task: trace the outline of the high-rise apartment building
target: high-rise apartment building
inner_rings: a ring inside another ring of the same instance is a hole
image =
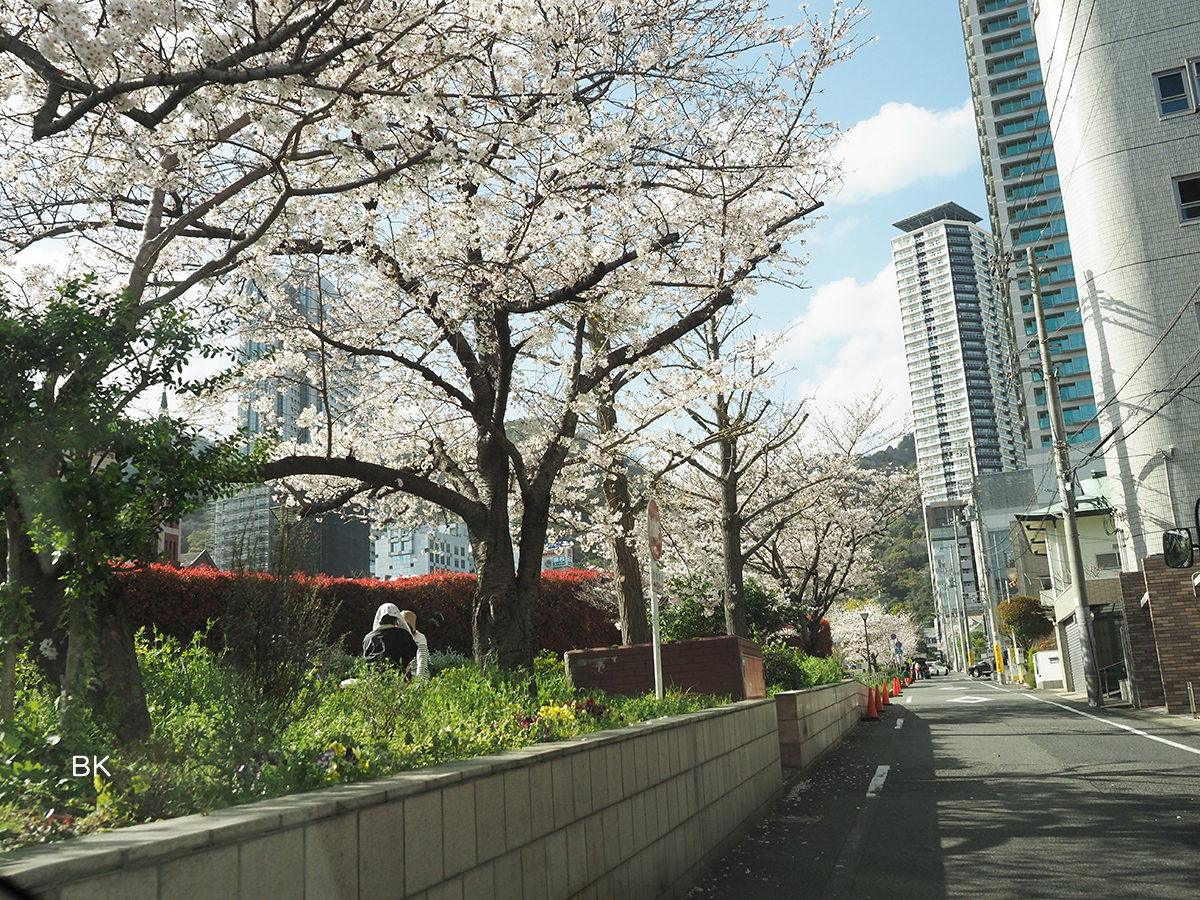
[[[1012,337],[1005,298],[994,287],[989,266],[995,250],[990,234],[978,227],[979,217],[955,203],[947,203],[895,223],[904,233],[892,240],[913,411],[916,449],[922,492],[925,503],[969,498],[978,473],[1014,470],[1024,464],[1021,411],[1010,382]]]
[[[970,619],[987,611],[997,592],[995,579],[1004,575],[991,553],[994,540],[980,519],[978,499],[979,479],[990,474],[1015,471],[1023,466],[1025,445],[1019,396],[1012,388],[1013,335],[1006,297],[994,286],[991,264],[996,251],[990,234],[978,227],[979,217],[955,203],[946,203],[895,223],[903,233],[892,241],[914,421],[914,436],[942,646],[960,647]]]
[[[1012,283],[1009,300],[1016,333],[1019,380],[1013,385],[1023,396],[1032,459],[1047,458],[1051,440],[1048,410],[1040,373],[1031,287],[1024,261],[1027,246],[1035,247],[1051,339],[1052,358],[1058,369],[1064,414],[1071,443],[1077,452],[1092,448],[1099,437],[1091,369],[1080,309],[1079,298],[1042,71],[1043,62],[1035,40],[1029,0],[959,0],[992,230]]]

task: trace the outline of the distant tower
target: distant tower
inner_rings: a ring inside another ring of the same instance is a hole
[[[214,502],[211,556],[221,570],[240,566],[264,572],[273,566],[279,545],[281,517],[287,512],[276,496],[273,485],[260,484]],[[367,523],[330,513],[315,521],[302,522],[290,551],[296,558],[287,562],[304,570],[325,575],[359,577],[371,573],[371,531]],[[283,440],[307,443],[310,439],[309,429],[299,425],[301,415],[312,408],[324,412],[323,394],[299,375],[287,378],[272,378],[242,385],[239,400],[239,420],[249,433],[258,434],[275,427]],[[337,289],[322,280],[319,291],[315,285],[287,286],[286,291],[296,310],[313,319],[323,294]],[[249,359],[259,358],[271,349],[248,327],[242,350]],[[334,416],[353,399],[345,388],[331,398]],[[258,413],[264,399],[271,408],[269,415]]]
[[[926,502],[969,499],[975,473],[1011,471],[1024,465],[1021,412],[1009,375],[1012,341],[1004,296],[995,288],[988,266],[994,249],[991,236],[976,225],[980,218],[955,203],[947,203],[895,223],[904,233],[891,241],[901,308],[914,421],[916,450],[923,496]]]
[[[1071,445],[1077,457],[1096,445],[1099,436],[1087,344],[1084,333],[1067,224],[1042,73],[1045,56],[1035,43],[1028,0],[959,0],[992,232],[1013,283],[1007,298],[1018,341],[1013,376],[1023,396],[1031,463],[1046,464],[1051,440],[1047,404],[1040,378],[1031,288],[1023,264],[1026,248],[1032,245],[1038,260],[1051,337],[1052,358],[1058,368]]]
[[[980,523],[974,521],[973,495],[980,474],[1014,471],[1024,465],[1021,407],[1010,372],[1013,340],[1006,299],[995,287],[989,266],[995,254],[991,235],[977,226],[979,217],[955,203],[945,203],[894,224],[905,233],[893,239],[892,248],[900,303],[913,414],[916,451],[939,619],[958,623],[987,609],[986,591],[982,588]]]

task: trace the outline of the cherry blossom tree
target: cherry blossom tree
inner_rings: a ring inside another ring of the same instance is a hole
[[[752,5],[679,2],[633,3],[616,8],[524,8],[520,28],[479,58],[480,72],[439,82],[443,147],[439,163],[380,193],[380,218],[353,238],[355,252],[322,254],[323,275],[339,285],[341,305],[324,328],[271,307],[285,347],[268,365],[298,367],[317,346],[341,352],[359,390],[355,408],[338,424],[332,446],[291,446],[263,474],[290,478],[315,512],[367,495],[377,504],[411,497],[457,514],[471,534],[478,579],[473,625],[476,657],[494,655],[503,668],[527,667],[531,662],[529,608],[536,588],[555,482],[575,450],[581,422],[602,416],[596,407],[613,382],[637,380],[666,350],[731,304],[768,263],[787,260],[785,247],[832,178],[823,160],[829,133],[808,108],[815,76],[846,51],[853,17],[838,11],[829,27],[810,21],[799,29],[771,26]],[[262,252],[253,278],[272,297],[289,276]],[[770,47],[779,57],[752,68],[737,59]]]
[[[475,652],[511,669],[533,661],[529,621],[553,489],[603,386],[639,378],[668,347],[706,322],[776,264],[789,265],[787,247],[834,178],[826,153],[834,131],[811,108],[818,75],[851,52],[859,10],[835,6],[828,19],[787,26],[771,21],[757,2],[619,0],[608,4],[492,2],[234,4],[189,0],[170,6],[59,0],[19,5],[0,42],[9,158],[0,203],[14,226],[2,237],[13,249],[65,234],[89,243],[89,263],[146,306],[183,301],[222,276],[253,281],[254,290],[226,288],[215,296],[276,350],[253,364],[250,377],[290,374],[328,387],[322,406],[312,410],[309,443],[284,446],[260,475],[284,479],[306,513],[318,513],[366,496],[382,507],[428,503],[466,521],[476,557]],[[336,284],[319,321],[302,315],[288,299],[289,285]]]
[[[472,37],[433,53],[450,24],[436,2],[391,8],[387,4],[308,0],[288,4],[192,0],[166,5],[139,0],[26,2],[13,0],[0,20],[0,137],[5,147],[0,193],[0,242],[15,250],[68,237],[78,266],[137,301],[128,315],[141,316],[152,306],[180,302],[196,289],[237,268],[249,248],[264,240],[274,251],[316,239],[304,207],[334,196],[344,197],[347,215],[370,199],[358,193],[426,162],[440,142],[429,126],[417,81],[425,71],[470,48]],[[397,95],[391,104],[371,100],[382,95]],[[416,99],[405,111],[401,96]]]
[[[852,601],[836,603],[828,612],[827,618],[837,651],[842,660],[848,663],[859,662],[866,663],[868,657],[867,648],[868,640],[872,667],[877,668],[895,661],[894,648],[896,642],[900,642],[905,656],[911,656],[916,653],[921,638],[918,626],[908,610],[890,610],[877,600],[856,599]],[[865,633],[862,613],[867,613]]]
[[[682,496],[701,508],[708,508],[718,524],[726,633],[746,637],[748,633],[746,602],[744,592],[744,570],[748,561],[799,511],[793,494],[808,485],[780,485],[774,461],[781,454],[798,445],[800,433],[807,417],[799,408],[773,400],[767,393],[772,383],[772,335],[746,335],[752,317],[741,309],[724,310],[688,340],[675,347],[681,366],[692,371],[710,373],[717,382],[695,402],[685,403],[684,410],[695,431],[695,447],[681,457],[693,477],[678,480]],[[754,536],[748,543],[745,539],[752,528]]]
[[[877,548],[888,538],[890,528],[916,501],[919,490],[915,472],[894,467],[868,468],[862,458],[882,436],[880,430],[885,405],[878,391],[830,414],[818,416],[814,429],[822,435],[819,446],[801,449],[772,461],[774,486],[789,499],[775,514],[784,523],[757,540],[750,567],[775,582],[794,622],[804,638],[807,652],[816,651],[821,620],[836,602],[868,587],[880,564]]]

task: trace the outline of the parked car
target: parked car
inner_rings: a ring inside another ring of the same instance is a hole
[[[974,678],[990,676],[993,672],[993,665],[989,660],[981,659],[972,664],[968,669],[968,673]]]
[[[929,660],[927,664],[930,676],[939,675],[945,675],[949,674],[949,669],[944,663],[934,660]]]

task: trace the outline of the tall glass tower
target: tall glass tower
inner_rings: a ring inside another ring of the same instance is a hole
[[[1051,337],[1052,359],[1058,369],[1064,416],[1073,449],[1090,449],[1100,437],[1092,379],[1053,144],[1039,52],[1035,42],[1028,0],[959,0],[993,236],[1007,265],[1011,287],[1009,298],[1017,340],[1013,390],[1022,394],[1032,460],[1046,459],[1051,440],[1048,411],[1038,356],[1031,287],[1024,256],[1027,247],[1034,246]]]

